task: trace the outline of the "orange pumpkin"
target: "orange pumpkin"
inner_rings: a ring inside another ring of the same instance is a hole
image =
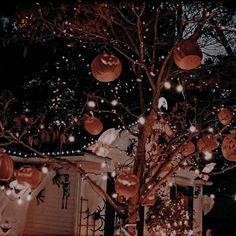
[[[117,177],[115,185],[115,189],[118,195],[122,196],[125,198],[129,198],[133,197],[138,193],[139,189],[139,180],[137,176],[131,173],[127,172],[121,172]]]
[[[31,187],[31,188],[35,188],[41,183],[42,177],[42,172],[37,169],[30,166],[23,166],[17,171],[16,175],[16,179],[19,184],[27,185]]]
[[[193,154],[195,151],[195,145],[190,141],[188,142],[183,144],[180,149],[180,153],[184,156],[187,156]]]
[[[220,122],[224,125],[228,125],[231,121],[233,117],[233,113],[227,108],[222,108],[218,114],[218,118]]]
[[[2,152],[0,152],[0,180],[8,180],[13,176],[14,170],[14,166],[13,161],[10,156],[6,153]]]
[[[184,70],[189,70],[197,68],[201,63],[202,57],[202,53],[200,48],[196,41],[195,41],[191,39],[188,39],[184,40],[178,45],[174,48],[173,53],[173,58],[176,65],[180,68]]]
[[[103,125],[101,121],[97,118],[93,116],[85,116],[84,121],[84,127],[87,132],[93,135],[98,135],[103,129]]]
[[[199,139],[197,145],[199,150],[203,152],[207,151],[210,152],[215,149],[217,148],[218,144],[217,145],[217,140],[215,136],[211,134],[207,134],[209,135],[206,135]]]
[[[222,153],[225,158],[226,159],[230,161],[236,161],[236,133],[232,133],[228,135],[224,138],[222,145]]]
[[[121,73],[122,69],[122,65],[119,59],[112,54],[107,53],[103,53],[94,58],[94,59],[92,62],[91,67],[91,71],[93,75],[95,78],[96,79],[101,82],[109,82],[113,81],[119,77]]]

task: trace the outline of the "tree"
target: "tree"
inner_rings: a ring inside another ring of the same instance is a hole
[[[29,136],[26,131],[36,125],[50,124],[54,117],[48,118],[50,112],[46,108],[42,109],[42,115],[29,117],[21,114],[13,119],[16,125],[17,121],[21,130],[14,133],[10,119],[5,119],[10,100],[3,98],[3,105],[1,129],[1,136],[4,141],[0,146],[8,146],[14,144],[19,144],[40,156],[58,162],[65,162],[77,169],[85,179],[101,193],[118,212],[127,214],[128,231],[130,235],[135,235],[136,222],[138,218],[138,210],[141,205],[160,188],[177,169],[190,166],[200,172],[206,160],[211,159],[213,151],[219,147],[217,141],[221,141],[230,130],[230,126],[233,122],[232,111],[226,107],[234,104],[234,91],[222,88],[222,78],[218,76],[220,71],[234,55],[234,12],[218,3],[206,3],[199,2],[187,3],[163,2],[152,5],[147,3],[137,4],[133,2],[121,3],[98,2],[92,3],[80,3],[37,5],[33,8],[24,9],[20,8],[17,13],[16,28],[10,30],[7,40],[13,37],[24,43],[26,54],[29,42],[35,44],[48,44],[57,49],[56,43],[77,50],[95,50],[101,55],[92,61],[92,75],[99,81],[105,80],[98,84],[99,91],[88,89],[79,99],[82,108],[77,109],[67,101],[67,105],[52,103],[57,115],[63,111],[64,123],[59,130],[52,130],[59,138],[60,151],[68,138],[68,132],[71,128],[85,123],[89,115],[96,118],[97,114],[104,113],[114,116],[121,126],[125,126],[137,139],[136,149],[133,157],[132,173],[126,173],[138,187],[126,196],[125,207],[121,207],[119,201],[115,202],[98,186],[88,177],[83,169],[76,166],[65,158],[59,161],[42,154],[38,148],[40,143],[46,139],[49,131],[45,131],[44,136],[38,139],[38,132]],[[116,80],[121,72],[121,62],[125,71],[120,77],[130,76],[134,89],[128,99],[120,97],[116,99],[108,96],[104,97],[102,86],[106,87],[105,82],[116,83],[109,80],[113,75]],[[216,166],[216,171],[223,171],[229,168],[234,168],[225,160],[222,165]],[[66,83],[65,88],[61,87],[65,98],[72,91]],[[136,128],[127,126],[133,120],[137,121]],[[235,161],[234,157],[223,153],[226,159]],[[117,186],[120,178],[125,174],[121,171],[116,180]],[[130,100],[134,94],[138,95],[135,101]],[[177,88],[177,93],[170,90],[173,86]],[[227,59],[221,60],[219,54],[224,55]],[[123,191],[121,185],[116,191]],[[166,97],[169,107],[166,109]],[[60,90],[56,90],[56,94],[60,94]],[[205,57],[202,61],[202,52]],[[107,72],[112,73],[106,77]],[[62,86],[59,79],[58,85]]]

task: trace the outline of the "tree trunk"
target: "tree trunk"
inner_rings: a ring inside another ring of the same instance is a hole
[[[145,149],[145,145],[149,136],[152,132],[152,128],[156,119],[156,113],[153,109],[147,116],[146,119],[145,124],[139,126],[139,130],[138,143],[136,152],[136,156],[134,166],[134,174],[139,178],[140,182],[140,188],[145,183],[142,183],[146,160],[145,157],[146,150]],[[130,235],[133,236],[137,235],[136,224],[139,219],[139,209],[140,189],[138,193],[135,197],[129,199],[128,206],[128,224],[127,229]]]

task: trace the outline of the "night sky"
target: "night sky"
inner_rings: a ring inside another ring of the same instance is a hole
[[[68,57],[71,53],[73,60],[76,60],[77,51],[58,47],[56,51],[51,47],[35,45],[30,48],[27,48],[27,53],[25,47],[22,43],[16,43],[11,43],[7,46],[0,45],[0,58],[1,62],[0,67],[0,75],[1,81],[0,90],[9,89],[19,98],[24,97],[25,87],[32,78],[36,77],[45,66],[45,61],[53,66],[53,62],[62,58],[62,56]],[[213,177],[209,180],[214,182],[214,186],[206,188],[205,191],[208,195],[212,193],[216,195],[215,204],[213,209],[204,219],[204,229],[211,228],[213,229],[213,236],[236,236],[236,230],[235,224],[236,220],[236,202],[233,197],[236,192],[236,170],[233,170],[228,173]],[[0,6],[0,15],[1,19],[14,16],[16,5],[12,0],[9,5],[9,1],[1,1]],[[45,89],[32,96],[32,100],[39,101],[44,96],[43,94],[48,92]],[[96,50],[93,53],[92,50],[88,56],[91,60],[97,53]],[[233,1],[226,1],[226,6],[234,7]],[[21,1],[22,4],[28,1]],[[84,85],[79,85],[83,87]]]

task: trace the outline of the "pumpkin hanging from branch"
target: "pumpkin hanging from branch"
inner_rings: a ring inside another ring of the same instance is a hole
[[[198,148],[201,152],[210,152],[217,148],[218,144],[217,142],[217,138],[213,135],[211,134],[209,134],[204,136],[199,139],[197,144]]]
[[[8,180],[13,176],[14,170],[14,166],[12,158],[6,153],[1,151],[0,152],[0,180]]]
[[[230,133],[232,134],[228,134],[223,140],[222,147],[221,146],[222,150],[222,153],[225,158],[226,159],[230,161],[236,161],[236,133]]]
[[[95,118],[97,117],[85,115],[84,118],[84,127],[86,131],[92,135],[98,135],[103,129],[103,125],[101,121],[99,120],[101,119]]]
[[[226,125],[230,124],[231,121],[233,117],[233,113],[227,108],[222,108],[218,114],[218,118],[220,122],[224,125]]]
[[[36,188],[41,182],[42,178],[42,172],[35,168],[30,166],[23,166],[17,170],[16,175],[16,179],[19,184],[27,185],[32,188]]]
[[[195,145],[190,141],[188,142],[183,144],[180,148],[180,153],[184,156],[188,156],[194,153],[195,151]]]
[[[202,58],[202,53],[200,48],[197,42],[190,38],[188,39],[186,39],[179,43],[180,44],[176,46],[173,51],[173,58],[176,65],[180,68],[184,70],[191,70],[196,68],[199,66],[200,66]]]
[[[93,75],[95,78],[96,79],[101,82],[111,82],[115,80],[120,76],[122,69],[122,65],[119,59],[112,54],[107,53],[103,53],[94,58],[94,59],[92,62],[91,67],[91,71]]]
[[[119,196],[123,196],[125,198],[129,198],[133,197],[138,193],[139,189],[139,180],[137,176],[131,173],[127,172],[121,172],[117,177],[115,185],[115,189],[117,193]]]

